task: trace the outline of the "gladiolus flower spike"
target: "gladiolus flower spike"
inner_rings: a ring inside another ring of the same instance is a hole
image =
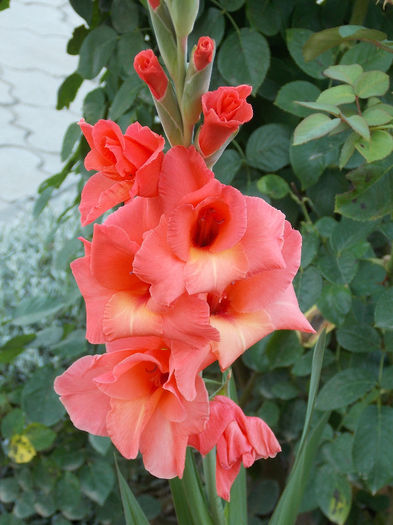
[[[135,70],[150,89],[165,132],[172,147],[164,154],[164,138],[134,121],[124,133],[114,121],[100,120],[93,126],[81,119],[80,126],[90,148],[85,160],[86,169],[97,171],[88,180],[82,192],[80,209],[83,226],[90,223],[115,206],[122,205],[108,216],[103,224],[95,224],[91,241],[83,239],[85,254],[70,265],[86,305],[86,337],[92,344],[106,344],[105,354],[83,356],[55,380],[55,389],[76,427],[93,434],[109,437],[124,457],[135,458],[140,451],[147,471],[161,478],[182,477],[188,444],[205,455],[216,446],[216,482],[218,495],[227,500],[241,464],[248,468],[256,459],[274,457],[281,449],[270,428],[259,418],[247,417],[233,401],[222,395],[210,401],[203,379],[204,370],[216,360],[223,372],[253,344],[276,329],[290,329],[315,332],[299,309],[292,282],[300,265],[301,236],[286,220],[284,214],[260,198],[245,196],[236,188],[220,183],[210,169],[242,124],[253,118],[252,106],[245,100],[251,93],[251,86],[224,87],[208,92],[215,45],[210,37],[202,37],[192,52],[189,65],[179,83],[179,63],[171,62],[172,50],[167,53],[169,79],[152,50],[141,51],[134,59]],[[176,0],[148,0],[152,18],[163,9],[172,19],[181,46],[194,23],[199,2],[192,0],[183,3]],[[202,111],[204,121],[195,137],[193,129]]]

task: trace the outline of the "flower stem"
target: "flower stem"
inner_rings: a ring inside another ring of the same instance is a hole
[[[216,491],[216,450],[212,449],[203,459],[203,466],[210,510],[213,517],[214,525],[226,525],[226,521],[222,504],[220,499]]]

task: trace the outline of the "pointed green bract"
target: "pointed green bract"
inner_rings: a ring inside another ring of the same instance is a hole
[[[341,122],[339,118],[331,119],[327,115],[320,113],[311,115],[302,121],[296,128],[294,134],[294,145],[300,145],[323,136],[334,130]]]

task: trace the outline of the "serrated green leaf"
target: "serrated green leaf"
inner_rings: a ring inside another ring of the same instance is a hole
[[[352,300],[352,296],[350,290],[345,286],[337,284],[333,284],[324,287],[322,293],[317,303],[319,309],[324,317],[331,322],[337,325],[342,324],[344,318],[351,308]]]
[[[140,78],[137,76],[135,72],[131,72],[131,74],[123,83],[120,88],[117,92],[109,109],[109,119],[116,120],[126,112],[133,104],[137,95],[141,88]]]
[[[28,425],[24,432],[27,437],[33,446],[37,451],[41,451],[46,449],[50,447],[53,443],[56,438],[56,433],[52,430],[44,425],[37,423],[33,423]]]
[[[388,132],[381,130],[375,130],[371,132],[370,140],[368,142],[364,139],[359,140],[355,145],[356,148],[362,156],[366,159],[368,163],[374,162],[382,159],[388,156],[392,152],[393,148],[393,138]]]
[[[318,103],[335,105],[346,104],[351,103],[355,101],[355,94],[352,86],[348,85],[341,85],[329,88],[321,92],[316,102]]]
[[[330,67],[324,71],[324,75],[330,78],[344,82],[353,85],[357,78],[363,73],[363,68],[358,64],[353,64],[349,65],[335,65]]]
[[[376,378],[373,372],[367,369],[357,368],[348,368],[337,373],[326,383],[319,393],[316,405],[317,410],[329,411],[344,407],[352,403],[362,397],[376,386]]]
[[[333,53],[329,50],[322,54],[317,61],[308,62],[304,60],[303,52],[304,46],[309,39],[313,35],[312,30],[296,28],[287,29],[286,34],[287,46],[292,57],[298,66],[306,73],[313,78],[322,79],[324,78],[323,71],[328,67],[333,64],[334,60]]]
[[[338,343],[347,350],[357,353],[366,353],[380,350],[381,344],[381,340],[377,331],[369,325],[350,322],[351,323],[345,324],[336,331]]]
[[[243,161],[239,154],[233,149],[226,149],[217,162],[214,166],[214,172],[217,179],[224,184],[231,184],[232,181],[241,167]]]
[[[290,191],[288,183],[281,177],[277,175],[273,174],[267,174],[260,178],[257,182],[257,187],[260,192],[265,195],[269,196],[274,199],[280,199],[286,196]]]
[[[380,126],[389,123],[393,120],[393,116],[383,109],[381,109],[378,104],[377,106],[373,106],[366,109],[363,113],[363,117],[369,126]]]
[[[281,25],[281,19],[280,12],[271,0],[247,0],[247,16],[251,25],[255,27],[259,31],[267,36],[273,36],[279,32]]]
[[[112,465],[105,460],[95,459],[95,460],[82,468],[78,473],[78,475],[82,492],[88,497],[100,505],[104,504],[112,489],[115,481],[114,471]]]
[[[356,25],[342,25],[344,26],[332,27],[313,34],[310,37],[304,45],[303,52],[305,59],[309,61],[314,59],[331,48],[339,45],[343,42],[349,40],[357,40],[361,38],[378,41],[386,39],[386,34],[380,31]]]
[[[393,54],[392,54],[374,46],[369,43],[361,42],[346,51],[340,60],[340,64],[344,65],[357,64],[361,65],[365,71],[376,70],[387,71],[391,65],[393,60]]]
[[[393,330],[393,288],[389,288],[382,293],[379,297],[376,305],[375,312],[375,322],[376,326],[382,329],[389,330]]]
[[[353,447],[353,455],[354,465],[359,475],[366,483],[373,493],[374,493],[393,480],[393,447],[391,446],[393,422],[393,408],[389,406],[382,406],[372,405],[365,408],[360,417],[355,433]]]
[[[344,525],[351,509],[352,497],[352,491],[351,486],[346,477],[336,472],[331,466],[324,465],[318,470],[315,482],[315,490],[319,506],[330,521],[339,525]]]
[[[270,51],[266,39],[259,33],[248,28],[242,28],[239,32],[235,32],[229,35],[221,45],[218,55],[218,68],[224,79],[232,85],[237,85],[246,83],[252,85],[254,92],[258,90],[264,79],[270,64]]]
[[[78,91],[80,87],[83,82],[83,78],[76,72],[67,77],[62,83],[58,89],[56,109],[59,110],[63,109],[65,107],[69,108],[70,104],[75,98]]]
[[[346,122],[352,129],[354,131],[363,138],[367,141],[370,140],[370,131],[368,126],[366,120],[359,115],[353,115],[349,117],[344,117]]]
[[[333,131],[341,122],[339,118],[331,119],[327,115],[320,113],[316,113],[307,117],[295,128],[293,145],[300,145],[312,140],[319,138]]]
[[[307,105],[307,103],[297,102],[303,100],[314,100],[319,96],[320,92],[317,86],[316,86],[310,82],[304,81],[294,81],[286,84],[280,88],[274,103],[277,106],[281,109],[297,116],[306,117],[312,113],[306,108],[317,109]]]
[[[246,149],[246,154],[250,165],[254,167],[268,172],[278,170],[289,164],[289,157],[288,153],[290,141],[290,129],[286,126],[282,124],[277,124],[273,123],[262,126],[253,131],[249,138]]]
[[[381,71],[368,71],[361,74],[354,84],[354,88],[356,95],[362,98],[368,98],[374,96],[381,96],[385,94],[389,87],[389,76]]]
[[[92,79],[98,75],[101,70],[107,63],[116,45],[117,35],[114,29],[106,25],[100,25],[91,31],[87,37],[84,40],[81,46],[77,71],[84,79]]]
[[[311,102],[295,101],[295,104],[297,104],[306,108],[309,108],[314,110],[325,111],[332,114],[338,117],[341,113],[340,109],[336,106],[332,104],[321,103],[315,102]]]
[[[118,33],[124,33],[132,30],[138,27],[139,21],[139,16],[138,5],[130,0],[114,0],[112,6],[111,12],[111,16],[112,22],[114,27]]]

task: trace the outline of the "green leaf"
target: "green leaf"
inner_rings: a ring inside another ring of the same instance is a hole
[[[100,25],[91,31],[87,37],[83,41],[80,51],[79,62],[77,72],[85,79],[92,79],[96,77],[104,66],[106,65],[116,45],[117,35],[115,31],[110,27],[106,25]]]
[[[388,156],[392,152],[393,148],[393,138],[388,132],[380,130],[376,130],[371,132],[371,136],[369,141],[364,140],[360,140],[354,145],[359,152],[366,160],[369,163],[377,161],[382,159]]]
[[[362,221],[373,220],[377,219],[393,211],[393,173],[390,166],[386,169],[385,164],[377,164],[379,165],[364,166],[347,174],[353,186],[353,190],[336,196],[335,211],[353,219]]]
[[[0,0],[0,11],[5,10],[5,9],[10,7],[10,0]]]
[[[392,63],[393,59],[393,54],[387,52],[368,43],[361,42],[345,52],[340,61],[340,64],[344,65],[357,64],[361,65],[365,71],[376,70],[387,71]]]
[[[381,71],[368,71],[361,74],[354,84],[354,88],[356,95],[362,98],[368,98],[374,96],[383,96],[389,88],[389,76]]]
[[[81,502],[81,496],[80,485],[77,477],[70,472],[65,472],[56,484],[56,500],[58,508],[69,519],[71,519]]]
[[[191,50],[201,36],[208,35],[215,40],[217,49],[224,35],[225,27],[225,20],[222,15],[222,11],[213,7],[204,10],[202,16],[198,19],[190,36],[189,45]]]
[[[325,90],[320,94],[316,102],[324,104],[338,105],[351,103],[355,101],[355,96],[354,89],[349,85],[341,85],[332,87]]]
[[[317,410],[329,411],[344,407],[352,403],[362,397],[376,386],[376,378],[373,372],[367,369],[359,368],[348,368],[337,373],[326,383],[319,394],[316,405]]]
[[[70,124],[65,133],[63,140],[61,152],[60,156],[63,163],[73,153],[75,145],[79,140],[81,136],[81,131],[78,123],[75,122]]]
[[[19,485],[16,479],[12,477],[5,477],[0,480],[0,501],[3,503],[10,503],[16,500],[18,496],[19,492]]]
[[[34,503],[34,493],[25,491],[20,494],[20,495],[16,501],[13,510],[13,514],[18,518],[22,519],[26,519],[35,514]]]
[[[280,367],[286,367],[291,365],[303,354],[303,348],[300,344],[298,339],[294,332],[286,331],[276,331],[269,340],[265,350],[269,360],[271,370]]]
[[[327,115],[320,113],[316,113],[307,117],[297,126],[294,132],[294,145],[300,145],[323,136],[334,130],[341,122],[339,118],[331,119]]]
[[[63,109],[64,107],[69,108],[70,104],[74,100],[79,89],[84,79],[76,72],[67,77],[60,86],[58,90],[57,99],[56,109],[59,110]]]
[[[119,485],[120,487],[120,493],[124,511],[125,525],[150,525],[143,511],[138,502],[124,478],[121,473],[115,458],[115,462]]]
[[[79,15],[86,20],[86,22],[90,25],[92,20],[93,12],[93,1],[91,0],[85,1],[87,0],[70,0],[70,3],[72,7],[76,12]]]
[[[56,504],[55,499],[53,494],[39,494],[41,493],[35,495],[34,509],[40,516],[44,518],[48,518],[56,512]]]
[[[343,325],[336,331],[338,343],[345,349],[356,353],[366,353],[380,350],[381,346],[381,342],[380,337],[377,331],[369,325],[351,322]]]
[[[75,28],[72,35],[71,39],[67,42],[67,53],[71,55],[78,55],[83,41],[89,33],[89,30],[83,25],[82,25]]]
[[[111,16],[113,26],[118,33],[124,33],[132,30],[138,27],[139,23],[139,13],[137,4],[130,0],[114,0],[112,5]]]
[[[268,172],[278,170],[290,163],[288,153],[290,141],[290,129],[286,126],[282,124],[277,124],[273,123],[262,126],[253,131],[249,138],[246,149],[246,153],[249,164],[254,167]]]
[[[393,408],[389,406],[384,406],[370,405],[361,414],[355,433],[353,447],[353,455],[354,465],[361,478],[365,481],[372,492],[376,492],[385,485],[393,482],[393,447],[391,446],[393,422]]]
[[[22,407],[25,412],[28,419],[33,422],[37,422],[47,426],[51,426],[61,420],[65,412],[65,410],[53,388],[53,382],[57,372],[49,365],[37,369],[27,381],[22,391]]]
[[[218,68],[224,79],[232,85],[249,84],[253,86],[253,92],[257,91],[265,78],[268,69],[270,64],[270,51],[266,39],[259,33],[248,28],[242,28],[239,32],[235,32],[229,35],[222,44],[218,56]]]
[[[13,320],[12,318],[11,323],[18,326],[22,326],[36,323],[49,316],[55,314],[71,304],[75,301],[76,296],[72,294],[68,298],[59,296],[53,297],[47,296],[27,298],[22,301],[15,310]]]
[[[363,68],[358,64],[353,64],[351,65],[335,65],[330,67],[324,71],[324,75],[330,78],[353,85],[358,78],[363,72]]]
[[[359,26],[353,25],[343,25],[345,26],[334,27],[312,34],[305,44],[303,50],[304,57],[308,61],[312,60],[328,50],[339,45],[344,42],[350,40],[357,40],[361,38],[380,41],[386,39],[386,34],[380,31]]]
[[[290,150],[290,158],[292,167],[302,186],[302,189],[306,189],[316,183],[327,166],[335,163],[338,158],[338,149],[337,144],[332,137],[327,137],[319,140],[315,143],[308,143],[297,146],[291,145]]]
[[[25,420],[24,414],[22,410],[18,408],[14,408],[3,417],[1,423],[1,431],[3,438],[7,439],[11,438],[15,434],[21,434],[23,431]]]
[[[389,330],[393,330],[393,288],[389,288],[382,293],[379,297],[375,309],[375,322],[376,326],[382,329]]]
[[[272,0],[247,0],[247,16],[250,23],[256,29],[267,36],[272,36],[278,33],[281,27],[281,19],[279,10]]]
[[[274,199],[281,199],[287,195],[290,191],[288,183],[281,177],[277,175],[273,174],[266,174],[257,181],[257,187],[259,191],[263,194],[268,196]]]
[[[318,471],[315,481],[315,490],[319,506],[330,521],[339,525],[344,525],[351,509],[352,495],[352,491],[351,486],[346,477],[338,473],[331,467],[327,465],[323,465]]]
[[[374,229],[375,229],[376,225],[372,223],[367,223],[359,224],[358,222],[344,218],[335,226],[331,236],[330,243],[333,249],[339,255],[345,250],[356,247],[359,243],[363,243]]]
[[[331,322],[337,325],[342,324],[344,318],[351,308],[352,300],[352,296],[350,290],[345,286],[337,284],[330,285],[324,286],[321,296],[317,303],[317,305],[323,316]]]
[[[359,138],[358,134],[353,132],[347,137],[341,150],[339,161],[339,168],[342,169],[349,161],[355,151],[355,145]]]
[[[244,4],[245,0],[221,0],[221,5],[229,12],[238,10]]]
[[[145,42],[140,31],[134,30],[121,35],[118,41],[117,50],[117,59],[119,65],[120,65],[125,76],[134,75],[133,60],[136,54],[147,47]],[[141,81],[140,83],[141,87],[143,85]]]
[[[100,119],[104,117],[105,113],[105,92],[103,88],[98,88],[89,92],[86,96],[83,102],[83,113],[85,118],[87,122],[93,125]]]
[[[95,450],[100,454],[104,456],[105,456],[111,446],[111,440],[109,437],[101,436],[96,436],[91,434],[90,433],[88,438],[90,443]]]
[[[393,120],[393,116],[383,109],[378,106],[382,106],[382,104],[378,104],[378,105],[367,108],[363,113],[363,117],[369,126],[380,126],[388,123]]]
[[[294,525],[311,470],[312,464],[318,448],[322,434],[330,413],[323,414],[310,432],[310,426],[311,418],[314,410],[315,398],[317,393],[321,372],[326,341],[326,336],[324,331],[319,338],[314,350],[309,392],[305,422],[295,461],[285,488],[276,507],[271,519],[268,525]]]
[[[321,103],[315,102],[311,102],[295,101],[296,104],[301,106],[307,108],[314,110],[325,111],[332,114],[336,116],[340,116],[342,114],[341,113],[340,109],[336,106],[332,104]]]
[[[37,451],[41,451],[46,449],[50,447],[53,443],[56,438],[56,433],[52,430],[44,425],[37,423],[32,423],[26,428],[24,433],[30,441],[33,446]]]
[[[115,480],[113,468],[106,460],[96,459],[95,460],[82,468],[78,474],[79,479],[82,492],[88,497],[102,506],[112,490]]]
[[[287,30],[286,33],[287,44],[290,54],[296,63],[305,73],[314,78],[320,79],[324,78],[323,71],[334,62],[333,53],[329,50],[321,55],[317,61],[310,62],[306,62],[303,55],[303,48],[305,44],[313,34],[311,30],[305,29],[292,28]]]
[[[116,120],[128,110],[134,103],[136,97],[141,87],[140,79],[135,72],[131,72],[131,74],[123,83],[118,91],[117,91],[109,110],[109,119]]]
[[[349,117],[344,117],[346,122],[352,129],[354,131],[359,135],[367,141],[371,140],[370,139],[370,131],[366,120],[359,115],[353,115]],[[355,145],[356,148],[356,142]]]
[[[322,289],[322,279],[320,274],[314,266],[310,266],[303,271],[299,271],[294,281],[295,289],[301,311],[306,311],[312,307],[317,301],[320,296]]]
[[[160,515],[162,511],[161,504],[159,500],[147,494],[143,494],[137,498],[137,499],[142,509],[145,513],[148,520],[152,520],[156,518]]]
[[[319,96],[320,92],[317,86],[316,86],[310,82],[304,81],[294,81],[288,83],[281,87],[274,102],[276,106],[285,111],[300,117],[306,117],[312,113],[308,110],[308,106],[298,102],[300,100],[314,100]],[[311,108],[312,109],[320,109],[318,108]]]
[[[6,342],[0,347],[0,363],[10,363],[21,353],[26,349],[26,345],[30,343],[36,338],[36,334],[25,334],[16,336],[10,339]]]
[[[224,184],[230,185],[242,165],[242,159],[235,149],[226,149],[217,162],[214,166],[214,172],[217,179]]]
[[[265,479],[253,483],[251,489],[248,499],[249,513],[252,515],[260,514],[261,515],[269,514],[274,508],[280,492],[279,484],[276,480]]]

